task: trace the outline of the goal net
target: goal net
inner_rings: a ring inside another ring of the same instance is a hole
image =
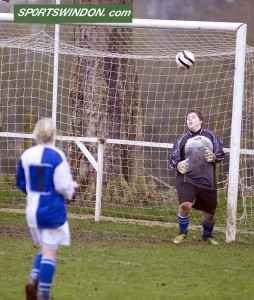
[[[114,218],[165,223],[177,226],[178,203],[175,190],[175,172],[168,167],[168,155],[177,136],[186,132],[185,115],[188,109],[195,108],[203,111],[205,116],[205,127],[215,131],[222,140],[226,155],[225,160],[217,166],[218,198],[216,229],[226,231],[227,222],[236,222],[237,237],[246,239],[247,235],[241,233],[252,233],[254,228],[252,223],[253,187],[253,91],[254,67],[253,48],[247,47],[246,52],[243,106],[234,111],[236,95],[241,95],[241,86],[236,88],[236,30],[216,30],[216,28],[192,29],[185,26],[181,28],[164,28],[148,25],[142,26],[142,20],[137,20],[137,26],[125,26],[45,25],[14,24],[10,22],[0,22],[0,188],[0,209],[25,208],[25,196],[15,188],[15,177],[17,161],[24,150],[34,144],[32,137],[33,127],[37,120],[44,117],[52,117],[56,124],[58,135],[56,145],[62,148],[69,159],[74,177],[81,184],[74,201],[68,204],[69,212],[93,217],[97,220],[104,218]],[[178,69],[174,58],[180,50],[188,50],[195,54],[195,65],[188,70]],[[190,225],[201,225],[201,213],[193,210]],[[237,125],[241,132],[241,140],[237,140],[237,129],[232,137],[232,128]],[[241,148],[232,151],[232,141],[235,137]],[[228,198],[232,190],[237,193],[232,205]],[[236,168],[231,167],[231,154],[237,159]],[[236,212],[227,221],[227,213],[235,208]]]

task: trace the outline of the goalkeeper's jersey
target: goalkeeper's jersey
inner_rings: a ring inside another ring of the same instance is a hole
[[[25,151],[22,155],[18,165],[16,180],[18,188],[25,192],[27,196],[26,216],[29,227],[48,228],[55,228],[64,224],[67,219],[66,207],[64,199],[71,199],[74,194],[74,190],[71,172],[65,156],[63,152],[54,146],[43,145],[39,144]]]
[[[174,144],[169,160],[169,166],[175,170],[177,170],[177,166],[179,162],[188,159],[189,166],[187,171],[184,175],[178,172],[177,171],[176,184],[184,181],[192,184],[195,186],[206,189],[216,190],[215,163],[220,161],[224,159],[224,153],[221,142],[217,136],[213,131],[201,129],[197,132],[192,132],[190,131],[183,135],[178,138]],[[205,158],[205,146],[215,154],[215,158],[214,162],[207,162]]]

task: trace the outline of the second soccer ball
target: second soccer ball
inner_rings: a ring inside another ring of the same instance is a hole
[[[176,62],[179,68],[184,69],[189,69],[195,62],[195,58],[192,52],[185,50],[180,52],[176,55]]]

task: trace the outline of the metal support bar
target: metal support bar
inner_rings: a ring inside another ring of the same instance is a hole
[[[99,139],[98,142],[98,168],[97,172],[96,189],[96,196],[95,215],[95,221],[100,221],[101,211],[101,205],[102,191],[103,173],[103,164],[104,148],[105,140],[103,139]]]
[[[92,155],[89,151],[84,145],[84,144],[78,141],[76,143],[77,145],[88,160],[92,165],[97,172],[98,170],[98,164]]]

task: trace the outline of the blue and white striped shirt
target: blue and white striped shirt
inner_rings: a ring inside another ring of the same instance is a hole
[[[27,194],[27,201],[26,212],[27,222],[29,227],[48,228],[55,228],[64,224],[67,219],[66,205],[65,204],[64,199],[72,199],[74,193],[74,189],[72,177],[69,165],[63,152],[54,146],[39,144],[28,149],[23,153],[19,162],[16,179],[17,187]]]

